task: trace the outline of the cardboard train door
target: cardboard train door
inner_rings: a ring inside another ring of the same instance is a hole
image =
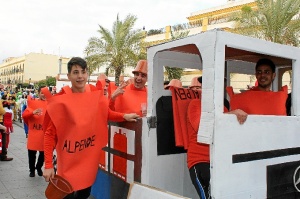
[[[299,172],[300,161],[299,132],[300,124],[296,117],[278,116],[266,116],[250,115],[244,125],[239,125],[234,115],[228,115],[221,113],[218,117],[216,125],[216,132],[214,135],[214,141],[211,147],[212,154],[211,173],[211,178],[213,198],[223,199],[258,198],[256,199],[271,198],[278,198],[291,199],[300,198],[299,187]]]

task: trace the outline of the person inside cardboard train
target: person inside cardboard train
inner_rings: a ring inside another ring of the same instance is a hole
[[[209,144],[197,143],[197,134],[200,121],[201,113],[201,98],[199,99],[194,99],[189,103],[188,108],[187,114],[188,119],[187,123],[189,138],[189,144],[187,150],[187,163],[190,173],[190,177],[195,188],[198,194],[200,199],[206,199],[210,198],[209,188],[210,186],[210,165],[209,148]],[[224,105],[224,113],[231,114],[235,114],[239,123],[242,125],[246,121],[248,114],[241,109],[237,109],[229,112],[225,104]]]
[[[271,85],[276,75],[275,72],[275,64],[269,59],[259,59],[255,68],[258,85],[250,90],[239,94],[234,94],[231,87],[226,89],[230,96],[230,103],[231,111],[228,111],[224,100],[224,113],[235,114],[240,125],[242,125],[246,121],[248,114],[275,115],[286,115],[285,104],[287,97],[287,91],[283,89],[277,92],[271,92]],[[192,182],[195,187],[200,198],[202,199],[210,198],[209,188],[210,184],[210,168],[209,145],[197,142],[197,135],[201,114],[201,103],[196,99],[190,102],[188,108],[188,120],[189,146],[187,152],[187,162]],[[276,103],[269,103],[273,100]],[[268,103],[268,105],[264,105],[263,103]]]

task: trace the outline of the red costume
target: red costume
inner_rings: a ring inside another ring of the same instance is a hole
[[[72,93],[71,88],[69,87],[64,87],[62,93],[53,97],[48,100],[48,105],[44,125],[48,127],[45,132],[45,168],[53,168],[52,161],[52,155],[54,147],[57,153],[57,174],[69,181],[73,187],[74,191],[80,190],[88,187],[92,185],[96,177],[99,161],[100,151],[107,143],[108,132],[107,123],[108,120],[119,121],[124,121],[123,117],[124,114],[111,111],[108,107],[108,100],[104,97],[102,93],[93,86],[87,84],[85,93]]]
[[[42,128],[46,110],[47,106],[47,101],[43,100],[35,99],[30,98],[32,97],[28,97],[27,101],[28,105],[22,115],[24,121],[28,126],[28,132],[29,130],[27,145],[27,149],[31,150],[40,151],[44,151],[44,143],[43,145],[44,135],[43,128]],[[41,115],[35,115],[34,116],[33,111],[37,109],[41,109],[43,110]]]
[[[129,113],[135,113],[143,117],[142,110],[142,104],[147,104],[147,89],[145,86],[143,89],[139,89],[135,88],[134,84],[129,84],[125,89],[125,90],[124,94],[117,97],[114,101],[110,100],[109,106],[111,110],[114,110],[118,112]]]

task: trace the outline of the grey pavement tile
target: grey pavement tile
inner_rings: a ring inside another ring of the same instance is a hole
[[[9,193],[1,193],[1,199],[14,199],[16,198],[12,198],[14,197]]]
[[[24,130],[14,123],[14,128],[15,132],[11,134],[9,147],[8,152],[8,157],[13,157],[14,159],[8,162],[0,162],[0,199],[45,199],[45,190],[48,184],[44,180],[44,178],[37,175],[33,178],[29,178],[28,157],[26,145],[26,140]]]
[[[12,194],[13,198],[23,198],[21,197],[25,198],[27,197],[36,198],[32,196],[38,196],[36,195],[41,196],[38,198],[45,198],[44,194],[42,194],[39,190],[42,188],[40,187],[31,187],[29,190],[28,187],[20,187],[22,188],[14,189],[14,191],[10,193]]]

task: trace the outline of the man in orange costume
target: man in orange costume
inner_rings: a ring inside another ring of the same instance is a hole
[[[30,172],[29,176],[31,177],[35,177],[35,170],[37,170],[38,175],[43,176],[42,167],[44,163],[44,134],[43,129],[42,127],[45,115],[47,104],[47,102],[44,95],[41,91],[41,88],[39,88],[39,98],[37,99],[32,99],[29,95],[27,103],[28,105],[22,115],[24,121],[28,126],[28,137],[27,144],[29,164],[29,168]],[[36,156],[38,150],[39,154],[37,164],[36,161]]]
[[[276,75],[275,70],[275,65],[272,60],[265,58],[259,60],[258,61],[255,68],[256,72],[255,74],[257,79],[258,85],[254,87],[251,88],[251,90],[264,91],[271,91],[271,87],[272,83],[275,78]]]
[[[113,110],[126,113],[131,113],[133,112],[141,116],[141,117],[146,116],[147,98],[147,89],[145,85],[147,81],[147,72],[148,68],[146,60],[140,60],[137,64],[136,68],[131,72],[134,74],[134,80],[133,84],[123,83],[118,87],[112,95],[110,101],[110,108]]]
[[[66,179],[72,186],[74,192],[64,198],[74,198],[81,199],[88,198],[90,194],[91,186],[95,180],[98,169],[99,157],[101,149],[107,144],[107,120],[120,121],[136,121],[138,115],[134,114],[125,114],[111,111],[108,107],[108,101],[101,91],[90,85],[86,85],[88,75],[86,61],[78,57],[73,57],[68,63],[68,79],[71,81],[72,87],[64,87],[61,93],[51,97],[47,95],[48,104],[47,111],[44,122],[45,130],[44,142],[45,156],[45,169],[43,175],[46,181],[55,176],[52,160],[53,150],[56,149],[57,155],[57,174]]]
[[[187,163],[190,175],[191,180],[198,194],[200,199],[207,199],[211,197],[209,192],[210,188],[210,160],[209,145],[207,144],[197,142],[197,136],[201,115],[201,96],[200,99],[194,99],[189,103],[188,108],[187,114],[188,122],[187,121],[189,144],[187,150]],[[233,110],[229,112],[228,108],[224,97],[224,113],[236,115],[238,122],[242,125],[246,121],[248,114],[240,109]],[[202,87],[202,77],[196,78]]]

